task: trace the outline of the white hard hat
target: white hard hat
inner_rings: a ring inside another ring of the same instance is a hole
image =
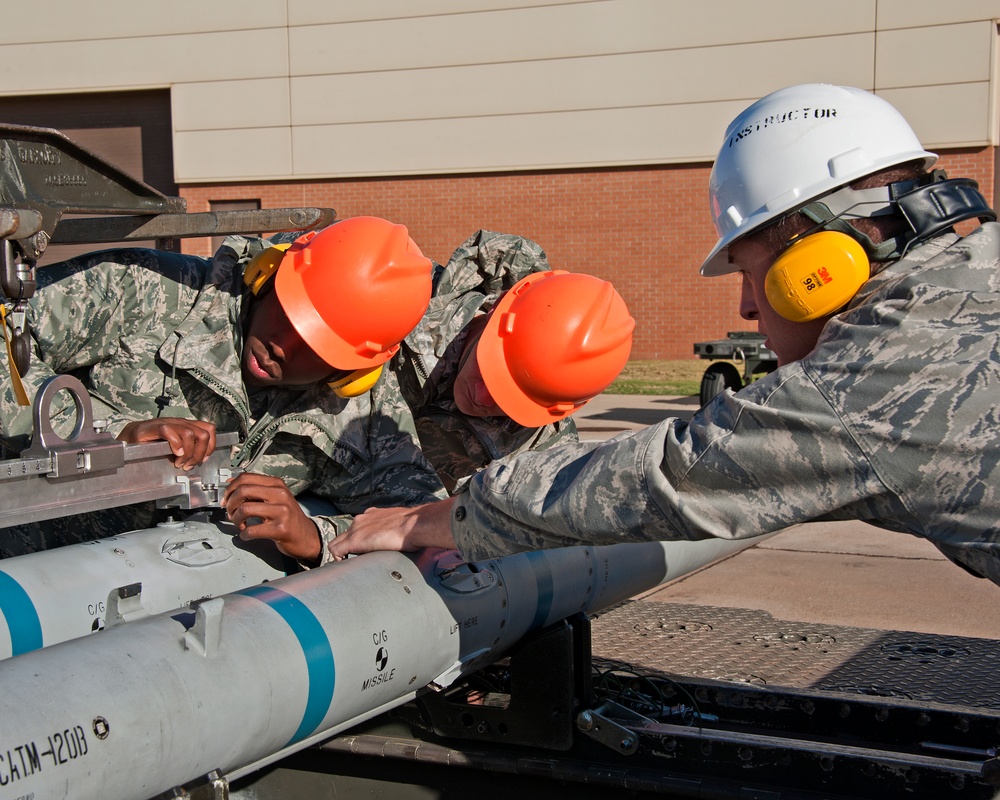
[[[936,161],[936,154],[925,151],[907,122],[894,107],[874,94],[860,89],[822,84],[804,84],[781,89],[752,104],[731,123],[710,176],[711,211],[719,239],[701,267],[702,275],[713,276],[732,272],[736,269],[728,260],[728,247],[737,239],[822,196],[857,179],[886,168],[921,158],[926,169]]]

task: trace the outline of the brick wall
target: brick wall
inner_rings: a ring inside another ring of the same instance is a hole
[[[521,234],[543,245],[553,266],[588,273],[615,282],[637,322],[632,359],[691,359],[694,341],[720,337],[728,331],[754,329],[737,315],[739,283],[735,275],[705,280],[697,271],[716,238],[707,211],[708,164],[627,169],[323,181],[288,184],[279,183],[182,186],[180,190],[191,212],[208,211],[211,201],[260,199],[262,208],[302,206],[332,206],[341,218],[371,214],[406,224],[411,235],[427,256],[443,264],[456,246],[479,228]],[[993,148],[950,150],[939,162],[951,175],[976,178],[988,199],[993,197]],[[211,249],[208,239],[185,241],[185,251],[208,255]]]

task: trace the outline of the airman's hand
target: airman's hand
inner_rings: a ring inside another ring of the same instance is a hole
[[[230,481],[222,498],[222,505],[231,520],[239,530],[241,539],[272,539],[283,554],[304,562],[319,561],[322,554],[322,542],[316,525],[302,510],[295,498],[280,478],[252,473],[243,473]]]
[[[427,547],[454,549],[456,545],[450,530],[450,521],[454,498],[408,508],[371,508],[355,518],[347,532],[329,544],[330,554],[339,562],[351,554],[359,554],[379,550],[412,551]]]
[[[177,468],[188,470],[206,461],[216,447],[216,432],[214,424],[206,422],[181,418],[168,417],[156,419],[129,422],[118,435],[117,439],[131,444],[159,441],[167,441],[175,458],[174,463]]]

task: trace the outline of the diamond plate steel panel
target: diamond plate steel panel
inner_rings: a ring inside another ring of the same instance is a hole
[[[802,689],[850,692],[1000,710],[1000,641],[899,631],[887,631],[780,620],[763,611],[632,600],[592,619],[593,657],[620,660],[632,665],[682,676]]]

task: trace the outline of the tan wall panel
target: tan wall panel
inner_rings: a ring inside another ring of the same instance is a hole
[[[301,25],[365,21],[396,18],[429,16],[553,5],[566,5],[572,3],[594,2],[594,0],[421,0],[417,3],[412,0],[366,0],[362,3],[351,0],[341,0],[333,2],[317,2],[313,0],[288,0],[288,20],[290,25]]]
[[[955,85],[911,88],[882,91],[878,94],[894,105],[910,123],[923,145],[931,150],[954,147],[975,146],[996,143],[996,134],[990,131],[990,110],[989,83],[973,83]]]
[[[212,130],[283,126],[290,125],[289,81],[285,78],[255,80],[178,84],[172,89],[173,123],[175,131]]]
[[[741,102],[563,113],[458,119],[444,126],[437,122],[417,121],[402,123],[293,127],[293,143],[297,173],[301,177],[379,175],[482,171],[483,151],[490,153],[492,162],[506,164],[508,169],[571,168],[601,163],[606,165],[662,163],[662,139],[669,136],[676,161],[713,160],[728,123],[745,104]]]
[[[0,73],[4,76],[3,93],[32,93],[84,91],[117,88],[144,88],[169,85],[178,82],[272,77],[285,74],[287,63],[286,35],[282,28],[182,36],[160,36],[116,39],[103,42],[83,41],[42,44],[0,46]]]
[[[197,182],[207,180],[229,180],[238,175],[248,180],[266,180],[293,175],[290,128],[285,127],[267,129],[185,132],[175,134],[175,175],[178,183]]]
[[[298,125],[451,118],[690,103],[757,97],[786,83],[790,67],[799,81],[828,81],[871,87],[873,36],[869,34],[735,46],[722,49],[699,49],[609,56],[344,75],[324,75],[292,79],[292,123]],[[662,144],[663,156],[670,157],[670,145]]]
[[[877,39],[876,58],[876,89],[913,86],[988,81],[991,73],[991,51],[997,28],[991,21],[880,32]],[[930,56],[939,53],[948,55],[944,58]]]
[[[251,4],[241,0],[171,0],[165,3],[154,0],[102,0],[98,3],[75,0],[34,0],[24,3],[4,2],[3,23],[0,27],[0,44],[48,43],[86,40],[95,41],[133,37],[158,36],[282,27],[286,24],[285,0],[255,0]]]
[[[430,0],[374,0],[366,4],[335,0],[267,0],[246,8],[232,0],[197,7],[191,0],[165,5],[146,0],[109,0],[98,15],[68,0],[43,0],[28,14],[18,9],[1,34],[18,43],[0,46],[3,94],[38,94],[171,86],[178,175],[192,181],[512,170],[681,162],[712,158],[725,121],[752,100],[789,82],[824,81],[895,91],[938,147],[988,143],[996,137],[990,126],[994,25],[987,21],[913,27],[913,18],[953,21],[991,13],[1000,3],[971,0],[943,13],[934,3],[915,0],[905,28],[873,33],[875,14],[906,16],[897,0],[838,0],[835,12],[789,0],[690,2],[683,0]],[[51,36],[36,21],[46,13],[56,19]],[[940,92],[912,88],[944,83]],[[331,153],[330,141],[352,154]],[[733,110],[719,120],[716,109],[731,106]],[[223,133],[234,146],[220,146]]]
[[[874,22],[873,0],[844,0],[837,14],[803,14],[801,4],[785,0],[771,0],[761,13],[759,4],[738,3],[731,0],[710,3],[668,2],[664,0],[612,0],[537,8],[298,27],[290,28],[291,75],[329,74],[558,58],[697,47],[870,31]]]
[[[960,2],[942,2],[942,0],[879,0],[877,21],[880,29],[884,29],[940,25],[979,20],[1000,19],[1000,0],[960,0]]]

